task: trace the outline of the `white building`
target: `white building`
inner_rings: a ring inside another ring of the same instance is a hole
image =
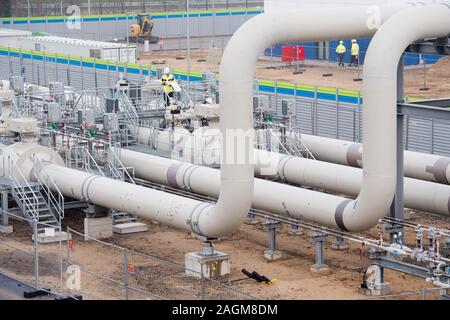
[[[25,31],[6,29],[0,29],[0,45],[27,50],[70,55],[76,57],[103,59],[129,63],[136,63],[137,59],[137,47],[134,45],[130,45],[119,43],[97,41],[45,35],[33,36],[31,32]]]

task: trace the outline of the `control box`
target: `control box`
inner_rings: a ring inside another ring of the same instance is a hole
[[[48,115],[48,122],[56,123],[60,122],[62,117],[61,110],[61,109],[58,103],[50,102],[52,103],[47,103],[46,107]]]
[[[116,113],[107,113],[103,115],[103,127],[104,131],[108,131],[115,132],[119,131],[119,126],[118,117]]]

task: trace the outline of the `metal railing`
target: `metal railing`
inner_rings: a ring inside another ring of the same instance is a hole
[[[58,221],[60,224],[65,215],[64,210],[64,197],[54,180],[50,176],[46,174],[46,178],[44,180],[40,174],[36,174],[35,178],[39,184],[41,191],[47,200],[52,212],[55,213],[58,218]],[[46,169],[45,166],[40,159],[33,154],[33,162],[35,167],[40,168],[45,172]]]
[[[417,300],[435,300],[440,298],[444,295],[450,295],[449,289],[441,288],[426,288],[419,291],[413,291],[403,292],[385,295],[376,296],[372,296],[368,297],[355,299],[356,300],[408,300],[412,299]]]
[[[73,146],[69,148],[68,156],[66,158],[66,166],[70,168],[80,169],[84,171],[88,172],[92,174],[99,174],[103,176],[107,176],[105,174],[95,159],[86,146]],[[94,171],[96,168],[97,172]]]
[[[11,117],[15,118],[19,118],[23,116],[22,113],[22,109],[21,111],[20,106],[19,97],[15,96],[17,97],[13,97],[11,101]]]
[[[122,111],[123,111],[125,116],[125,120],[130,126],[129,130],[132,130],[137,127],[139,122],[139,118],[135,108],[134,106],[127,95],[123,92],[122,91],[118,91],[118,97]]]
[[[182,11],[186,10],[186,1],[184,0],[120,1],[111,1],[107,2],[100,0],[93,0],[89,1],[85,0],[35,0],[31,1],[25,0],[17,0],[12,2],[10,10],[12,15],[17,17],[36,16],[52,16],[65,15],[68,7],[75,4],[79,7],[82,14],[103,14],[137,12],[161,12]],[[265,1],[259,0],[190,0],[190,10],[201,10],[222,9],[237,8],[262,7]]]
[[[30,216],[30,218],[39,221],[39,200],[33,188],[29,183],[18,166],[14,162],[11,158],[8,159],[9,173],[10,173],[9,177],[12,183],[12,192],[14,196],[17,196],[18,204],[21,208],[23,213]]]
[[[113,177],[120,180],[129,182],[133,184],[136,184],[133,177],[131,176],[129,172],[132,168],[127,168],[125,167],[120,159],[120,154],[118,155],[114,149],[114,148],[109,147],[111,148],[108,149],[109,167],[114,173]],[[121,148],[117,148],[118,152],[120,152]]]

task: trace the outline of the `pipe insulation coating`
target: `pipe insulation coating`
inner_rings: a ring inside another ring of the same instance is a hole
[[[44,179],[52,179],[64,195],[76,199],[84,201],[122,212],[132,213],[144,218],[160,222],[173,227],[195,231],[199,233],[204,232],[207,234],[213,230],[202,224],[203,230],[199,229],[198,212],[212,204],[205,203],[198,201],[139,186],[124,182],[80,171],[49,163],[44,163],[44,165],[36,169],[36,174],[38,174]]]
[[[302,141],[315,157],[319,160],[361,168],[363,166],[362,161],[362,157],[363,149],[362,144],[354,142],[302,134],[301,137]],[[443,184],[450,184],[450,158],[442,156],[404,150],[404,176],[422,180],[436,182]]]

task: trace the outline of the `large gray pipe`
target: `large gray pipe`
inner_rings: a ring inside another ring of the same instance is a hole
[[[130,150],[122,149],[120,153],[121,160],[125,167],[130,167],[138,178],[177,188],[191,191],[211,197],[217,197],[220,189],[219,171],[211,168],[159,157]],[[305,216],[318,216],[330,202],[338,204],[346,199],[343,198],[262,179],[255,179],[255,185],[252,204],[253,208],[298,218],[305,218]],[[294,184],[325,189],[331,192],[356,196],[361,188],[362,176],[361,169],[319,161],[286,156],[286,161],[281,160],[283,175],[287,181]],[[405,182],[405,206],[414,209],[443,215],[450,216],[450,187],[439,184],[407,178]]]
[[[348,141],[328,138],[302,134],[302,141],[317,159],[324,161],[346,165],[356,167],[362,167],[362,145],[359,143]],[[450,158],[448,157],[409,151],[404,151],[404,172],[405,176],[417,179],[445,184],[450,184]]]

